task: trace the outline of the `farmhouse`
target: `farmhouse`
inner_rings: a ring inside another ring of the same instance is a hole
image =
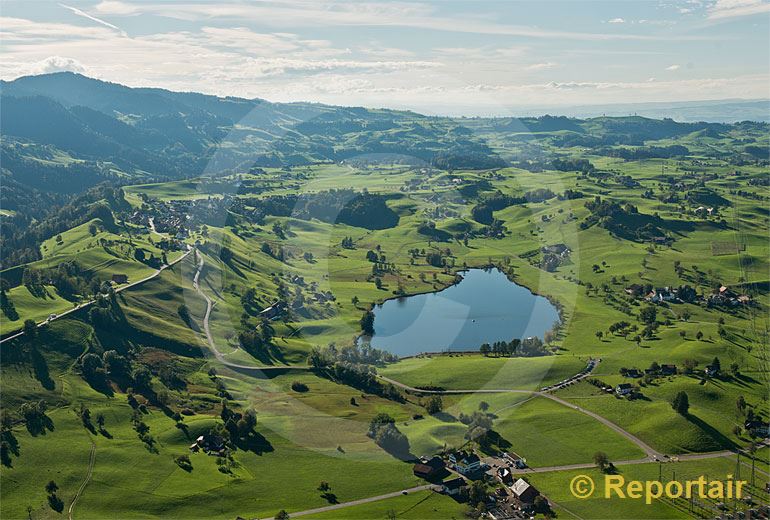
[[[286,303],[280,300],[261,311],[259,314],[260,317],[266,318],[271,320],[276,319],[281,317],[285,311],[287,307]]]
[[[633,385],[629,383],[623,383],[618,385],[617,386],[615,390],[615,391],[617,395],[622,396],[632,393],[633,389]]]
[[[515,499],[522,504],[532,504],[536,497],[540,495],[539,491],[526,481],[520,478],[511,486],[512,493]]]
[[[415,476],[428,480],[439,476],[445,468],[444,462],[439,456],[435,456],[429,460],[423,460],[413,466],[413,472]]]
[[[557,255],[561,257],[567,256],[571,252],[567,245],[562,243],[557,243],[559,244],[549,245],[541,248],[541,252],[545,253]]]
[[[112,274],[111,279],[112,282],[116,284],[124,284],[128,282],[128,276],[125,274]]]
[[[656,303],[667,301],[673,301],[676,297],[669,287],[662,287],[653,289],[647,296],[645,300]]]
[[[672,364],[665,364],[660,366],[660,373],[665,376],[678,374],[677,373],[678,371],[676,365]]]
[[[506,467],[502,467],[497,469],[496,474],[497,479],[502,483],[506,485],[511,485],[513,482],[513,475],[511,471]]]
[[[466,484],[465,480],[461,477],[457,477],[443,483],[441,488],[442,492],[448,495],[453,496],[459,495],[462,491]]]
[[[224,439],[218,435],[201,435],[196,438],[195,442],[191,444],[189,448],[192,452],[196,453],[201,450],[210,455],[214,455],[221,456],[226,454],[226,447]]]
[[[525,469],[527,466],[526,461],[527,460],[515,453],[507,453],[507,452],[503,454],[503,458],[512,464],[515,468],[520,469]]]
[[[449,455],[449,460],[455,470],[464,475],[472,474],[480,469],[481,465],[480,458],[474,452],[467,453],[469,452],[460,451]]]

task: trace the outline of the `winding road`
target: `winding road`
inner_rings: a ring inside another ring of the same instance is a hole
[[[421,390],[378,374],[378,378],[406,391],[418,394],[476,394],[517,393],[543,397],[580,412],[591,417],[617,432],[635,444],[646,454],[647,458],[641,460],[647,462],[664,459],[663,455],[636,436],[600,415],[568,402],[547,392],[513,389],[482,389],[460,390]],[[213,300],[200,288],[200,277],[204,264],[203,256],[198,255],[198,267],[193,278],[193,287],[204,299],[207,305],[203,320],[203,327],[210,350],[219,362],[232,369],[252,375],[257,375],[267,370],[288,369],[286,368],[309,370],[309,366],[286,367],[282,366],[267,366],[259,367],[234,363],[226,359],[222,353],[217,349],[210,327],[210,317],[214,304]],[[576,381],[589,375],[598,362],[590,364],[590,369],[570,379]]]
[[[416,394],[434,394],[445,395],[514,393],[546,398],[589,416],[615,431],[636,445],[646,454],[645,458],[614,462],[617,466],[681,461],[711,459],[736,455],[734,451],[726,451],[681,455],[672,459],[653,448],[638,437],[609,420],[597,414],[549,393],[548,390],[561,388],[561,383],[538,391],[517,389],[485,389],[425,390],[412,387],[400,382],[378,374],[378,378],[403,390]],[[251,375],[257,375],[265,370],[288,369],[310,370],[310,366],[267,366],[259,367],[234,363],[225,359],[224,355],[217,349],[210,328],[209,320],[215,302],[200,288],[200,276],[205,262],[200,256],[197,270],[193,279],[193,287],[207,303],[203,321],[203,327],[209,347],[217,360],[229,368]],[[437,490],[436,486],[429,484],[366,498],[290,513],[291,517],[296,517],[327,512],[396,497],[400,495],[427,490]],[[590,463],[576,464],[513,470],[517,474],[540,473],[594,468],[596,464]],[[567,380],[574,382],[588,376],[598,364],[598,360],[591,363],[588,369]]]
[[[395,386],[412,393],[433,394],[483,394],[506,393],[514,393],[532,395],[547,398],[560,404],[578,411],[593,418],[617,432],[638,446],[647,455],[647,459],[642,459],[648,462],[662,459],[663,455],[633,434],[625,430],[611,421],[595,413],[578,406],[547,392],[515,389],[487,389],[465,390],[423,390],[409,386],[379,374],[379,378]]]
[[[198,267],[193,278],[193,287],[198,294],[205,300],[207,305],[203,320],[203,328],[207,342],[214,357],[222,364],[236,371],[254,376],[266,371],[277,370],[310,370],[311,366],[260,366],[246,365],[235,363],[226,359],[224,355],[217,348],[212,334],[210,328],[210,317],[215,303],[200,287],[200,276],[204,265],[204,261],[201,255],[198,255]]]
[[[135,287],[159,276],[162,272],[178,263],[188,256],[193,250],[188,245],[188,250],[178,258],[168,264],[164,264],[152,274],[144,278],[115,289],[116,293]],[[93,299],[79,304],[72,308],[36,324],[39,328],[53,321],[65,317],[70,314],[87,307],[93,304],[97,300]],[[1,344],[19,337],[24,334],[23,330],[4,338],[0,339]]]

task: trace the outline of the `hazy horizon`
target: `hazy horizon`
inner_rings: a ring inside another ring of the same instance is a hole
[[[506,116],[525,109],[649,103],[674,103],[770,98],[770,54],[767,43],[770,4],[765,0],[695,0],[570,3],[566,2],[475,2],[471,7],[461,2],[368,2],[285,0],[265,0],[243,3],[92,0],[62,3],[47,0],[28,2],[7,0],[0,19],[4,49],[0,62],[0,78],[67,70],[134,87],[154,87],[283,102],[298,101],[406,109],[429,114]]]

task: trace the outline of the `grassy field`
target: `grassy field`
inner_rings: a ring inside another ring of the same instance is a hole
[[[450,389],[514,389],[537,390],[543,387],[565,379],[581,371],[586,365],[586,360],[567,355],[536,358],[504,358],[486,357],[476,354],[452,354],[427,356],[405,359],[381,369],[380,374],[411,386],[432,386]]]
[[[42,259],[23,266],[32,269],[47,269],[54,268],[64,262],[75,261],[86,272],[102,281],[110,279],[113,274],[127,274],[129,283],[151,276],[157,269],[136,260],[134,254],[137,249],[143,249],[148,259],[152,254],[158,258],[162,257],[162,252],[151,240],[150,234],[133,234],[130,239],[118,233],[106,229],[100,219],[94,219],[81,225],[66,231],[44,242],[41,248]],[[4,313],[0,315],[0,325],[4,334],[20,329],[25,319],[32,319],[39,322],[45,319],[51,314],[58,314],[73,307],[87,295],[77,295],[64,299],[52,285],[44,285],[42,292],[23,285],[10,288],[7,295],[19,316],[13,321]],[[174,261],[183,252],[169,252],[168,262]],[[91,234],[91,228],[96,232]]]
[[[378,413],[388,413],[408,439],[411,455],[421,456],[464,445],[467,428],[459,419],[487,403],[497,448],[517,452],[534,468],[589,462],[599,448],[615,461],[638,459],[644,454],[626,438],[577,410],[527,392],[444,396],[442,413],[428,415],[421,399],[407,394],[405,403],[384,399],[304,370],[312,347],[347,346],[361,333],[360,318],[369,307],[397,295],[441,290],[466,266],[499,265],[517,283],[551,299],[561,310],[564,325],[549,345],[555,355],[530,358],[485,357],[478,354],[425,355],[376,366],[379,374],[408,385],[456,389],[536,390],[581,372],[590,357],[603,359],[592,376],[614,386],[624,381],[620,368],[646,369],[653,363],[696,364],[696,373],[640,382],[641,399],[618,399],[583,381],[555,394],[606,418],[667,454],[697,453],[742,447],[750,442],[736,404],[741,395],[755,413],[767,418],[767,282],[770,278],[767,212],[761,211],[760,188],[735,183],[728,163],[700,167],[691,160],[625,160],[591,155],[592,163],[613,175],[598,177],[551,171],[534,173],[514,168],[491,171],[424,172],[408,166],[357,167],[331,164],[285,170],[267,169],[264,176],[244,175],[264,190],[243,199],[347,187],[388,195],[387,205],[399,215],[398,226],[376,230],[286,216],[266,216],[257,222],[240,216],[193,230],[188,243],[199,242],[199,251],[152,280],[118,295],[119,320],[112,328],[96,327],[83,312],[43,327],[38,343],[28,344],[22,339],[2,345],[3,408],[14,413],[18,451],[1,471],[0,517],[26,518],[28,505],[34,518],[60,517],[47,506],[44,483],[56,479],[66,509],[87,473],[90,449],[95,446],[94,472],[74,511],[77,517],[193,518],[269,517],[283,508],[291,513],[328,504],[317,488],[325,480],[340,503],[419,485],[408,464],[391,456],[366,436],[369,423]],[[72,259],[105,278],[118,271],[135,280],[154,271],[133,258],[137,246],[157,256],[156,237],[144,229],[106,229],[91,221],[44,242],[37,268]],[[132,427],[127,383],[96,390],[81,378],[80,356],[113,349],[152,372],[151,389],[164,397],[168,409],[150,402],[142,415],[156,443],[148,450]],[[676,518],[687,515],[681,504],[657,502],[653,506],[571,498],[565,484],[576,472],[530,474],[530,480],[554,502],[561,518]],[[674,303],[657,306],[658,331],[651,337],[634,341],[643,326],[639,312],[649,304],[636,302],[623,289],[633,283],[649,283],[656,287],[690,284],[702,295],[723,283],[753,296],[754,306],[729,309]],[[191,454],[192,471],[183,470],[173,459],[188,452],[190,441],[217,423],[224,399],[236,410],[255,409],[258,419],[251,446],[237,450],[223,471],[213,456]],[[596,195],[634,204],[642,214],[657,214],[670,226],[671,246],[620,239],[599,225],[579,226],[590,214],[584,203]],[[518,195],[537,188],[581,190],[583,199],[556,198],[511,206],[493,213],[507,229],[499,238],[485,237],[470,211],[478,196],[459,191],[453,180],[484,186],[481,193]],[[318,518],[382,518],[391,510],[402,518],[454,518],[465,509],[451,500],[426,492],[322,514]],[[646,189],[661,191],[663,170],[700,182],[685,171],[696,166],[706,185],[731,203],[718,213],[726,224],[694,216],[691,202],[667,203],[643,195]],[[43,297],[20,285],[7,291],[20,320],[2,319],[3,332],[73,306],[48,285]],[[215,182],[189,180],[125,187],[127,201],[139,208],[143,195],[165,201],[221,197]],[[275,333],[270,347],[252,356],[240,346],[238,334],[263,327],[258,311],[281,298],[294,304],[283,319],[269,322]],[[198,256],[204,264],[199,287],[215,302],[209,323],[215,345],[227,361],[247,365],[285,367],[259,375],[231,369],[214,359],[203,334],[204,300],[192,287]],[[42,399],[48,402],[53,429],[35,436],[22,425],[17,409],[23,402]],[[735,466],[728,458],[667,464],[664,471],[722,473]],[[573,251],[553,273],[540,267],[543,246],[561,243]],[[106,417],[106,434],[87,431],[74,411],[81,402]],[[438,268],[409,253],[414,248],[435,252],[450,249],[452,267]],[[658,465],[622,466],[622,474],[639,478],[657,477]],[[368,250],[384,255],[391,267],[374,281]],[[446,242],[433,240],[419,230],[427,219],[451,236]],[[689,394],[689,415],[676,414],[669,403],[678,392]],[[723,375],[705,380],[701,370],[717,356],[722,361]],[[610,325],[623,320],[638,328],[626,336],[609,332]],[[184,382],[175,386],[161,379],[163,368],[173,366]],[[171,416],[187,409],[182,429]],[[618,183],[619,175],[631,175],[638,185]],[[248,293],[254,293],[253,309],[243,305]],[[348,236],[354,247],[341,247]]]

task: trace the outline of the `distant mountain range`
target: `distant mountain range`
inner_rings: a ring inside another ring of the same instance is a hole
[[[213,96],[189,92],[174,92],[157,88],[132,88],[66,72],[0,81],[2,144],[0,155],[3,176],[23,187],[58,193],[76,193],[105,180],[115,183],[136,183],[249,171],[261,167],[275,167],[379,157],[411,163],[430,163],[443,168],[488,168],[539,161],[569,147],[643,146],[650,141],[693,135],[717,140],[731,131],[728,124],[708,122],[681,122],[646,118],[640,116],[576,118],[557,116],[506,118],[460,118],[427,116],[408,111],[331,106],[311,103],[274,103],[263,100]],[[646,106],[645,113],[723,111],[727,105],[703,103],[699,105]],[[733,105],[758,108],[767,102],[737,102]],[[592,113],[590,107],[577,107],[574,113]],[[628,110],[628,106],[615,108],[618,113]]]
[[[681,122],[696,122],[703,121],[721,123],[732,123],[744,121],[770,122],[770,99],[747,100],[743,99],[725,99],[725,100],[643,103],[597,105],[587,105],[571,107],[557,107],[526,109],[521,109],[518,113],[523,116],[531,116],[546,113],[555,113],[571,117],[586,118],[601,116],[624,116],[635,115],[657,119],[668,118]]]

